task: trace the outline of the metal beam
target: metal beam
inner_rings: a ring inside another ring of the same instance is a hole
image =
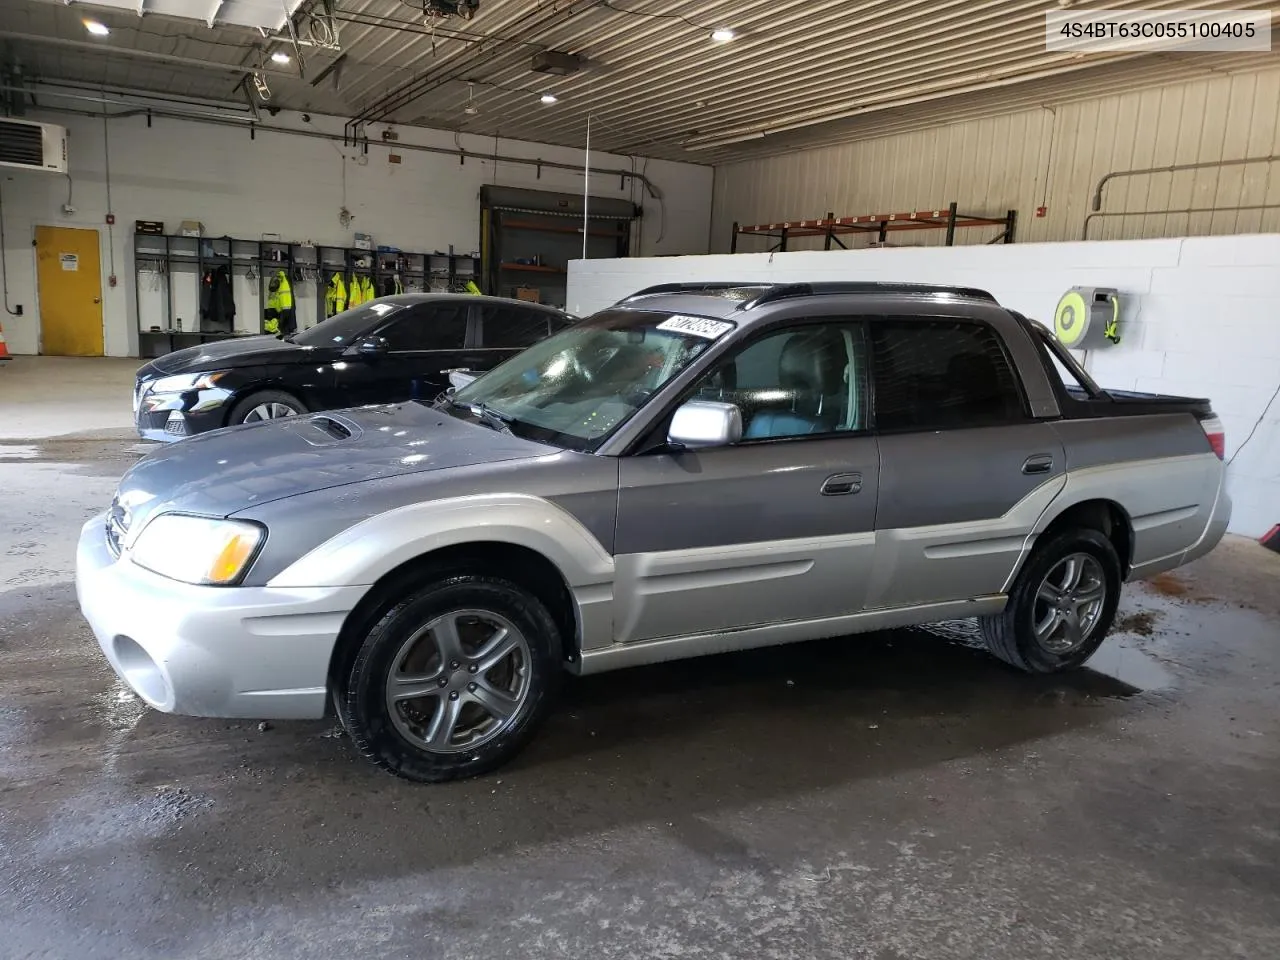
[[[0,30],[0,39],[7,39],[101,53],[105,52],[115,56],[204,68],[239,74],[244,74],[243,65],[223,63],[97,43],[42,36],[14,31]]]
[[[213,28],[216,22],[217,17],[223,5],[223,0],[212,0],[212,5],[206,21],[208,27]]]

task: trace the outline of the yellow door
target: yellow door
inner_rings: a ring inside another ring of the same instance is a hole
[[[98,230],[88,229],[36,226],[36,242],[41,333],[41,353],[48,355],[83,356],[102,356],[104,352],[101,277]]]

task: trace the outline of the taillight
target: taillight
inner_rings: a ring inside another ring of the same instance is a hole
[[[1211,448],[1220,460],[1225,459],[1225,434],[1222,422],[1218,417],[1214,416],[1200,421]]]

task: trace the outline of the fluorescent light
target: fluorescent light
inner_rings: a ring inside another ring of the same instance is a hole
[[[89,33],[95,36],[107,36],[110,32],[108,27],[102,23],[98,21],[86,18],[83,22],[86,29]]]
[[[697,151],[713,149],[728,145],[763,139],[768,135],[763,130],[739,135],[728,135],[724,137],[707,139],[703,141],[688,141],[681,145],[685,151]]]
[[[544,104],[551,104],[555,103],[559,100],[554,94],[548,93],[541,94],[540,101]]]
[[[726,28],[718,28],[711,33],[711,39],[718,43],[728,42],[734,39],[736,35],[732,29]]]
[[[276,51],[271,54],[271,60],[276,63],[284,65],[290,63],[291,59],[290,55],[283,51]]]

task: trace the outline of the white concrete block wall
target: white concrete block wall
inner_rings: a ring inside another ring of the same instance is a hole
[[[1280,235],[1237,236],[1102,242],[723,255],[574,262],[570,265],[568,307],[579,315],[594,312],[645,286],[672,281],[723,280],[783,282],[837,280],[909,281],[968,285],[987,289],[1006,305],[1042,322],[1050,322],[1059,296],[1073,285],[1110,286],[1120,290],[1124,307],[1121,344],[1088,352],[1083,361],[1100,384],[1116,388],[1210,398],[1227,431],[1228,481],[1234,504],[1231,531],[1258,537],[1280,521],[1280,398],[1262,415],[1280,381]],[[1240,447],[1260,416],[1264,417],[1245,449]]]
[[[30,116],[68,127],[71,182],[59,175],[0,168],[9,302],[25,307],[22,318],[0,313],[10,352],[33,354],[39,349],[39,314],[33,241],[36,224],[98,229],[103,275],[105,352],[112,356],[136,355],[138,318],[133,276],[133,221],[162,219],[171,233],[184,218],[203,222],[208,235],[253,239],[265,232],[279,233],[286,240],[350,246],[354,230],[371,234],[377,242],[417,251],[479,249],[479,187],[491,183],[581,195],[582,172],[478,159],[409,150],[411,143],[455,150],[459,144],[473,154],[500,154],[578,165],[584,160],[582,150],[427,130],[400,127],[398,144],[371,143],[369,153],[313,137],[262,131],[252,140],[246,130],[159,118],[149,128],[143,116],[110,122],[104,142],[104,121],[59,113]],[[661,202],[643,193],[638,184],[608,174],[591,177],[592,195],[631,198],[645,208],[634,234],[637,252],[647,255],[703,253],[707,248],[713,170],[699,165],[649,159],[642,168],[662,194]],[[306,124],[294,113],[269,118],[270,125],[310,131],[342,132],[342,119],[314,116]],[[175,298],[185,306],[174,314],[194,322],[195,279],[175,273]],[[239,282],[235,291],[239,317],[258,322],[262,304]],[[632,158],[592,152],[593,167],[632,170]],[[159,295],[141,291],[143,325],[158,321]],[[308,320],[316,315],[313,284],[300,287],[299,317]],[[111,208],[107,205],[105,145],[110,144]],[[344,204],[355,217],[348,228],[340,224],[337,213]],[[112,245],[104,220],[109,211],[116,216]],[[70,185],[75,214],[63,213]],[[113,254],[117,287],[108,287]],[[390,151],[402,155],[399,165],[387,162]]]

